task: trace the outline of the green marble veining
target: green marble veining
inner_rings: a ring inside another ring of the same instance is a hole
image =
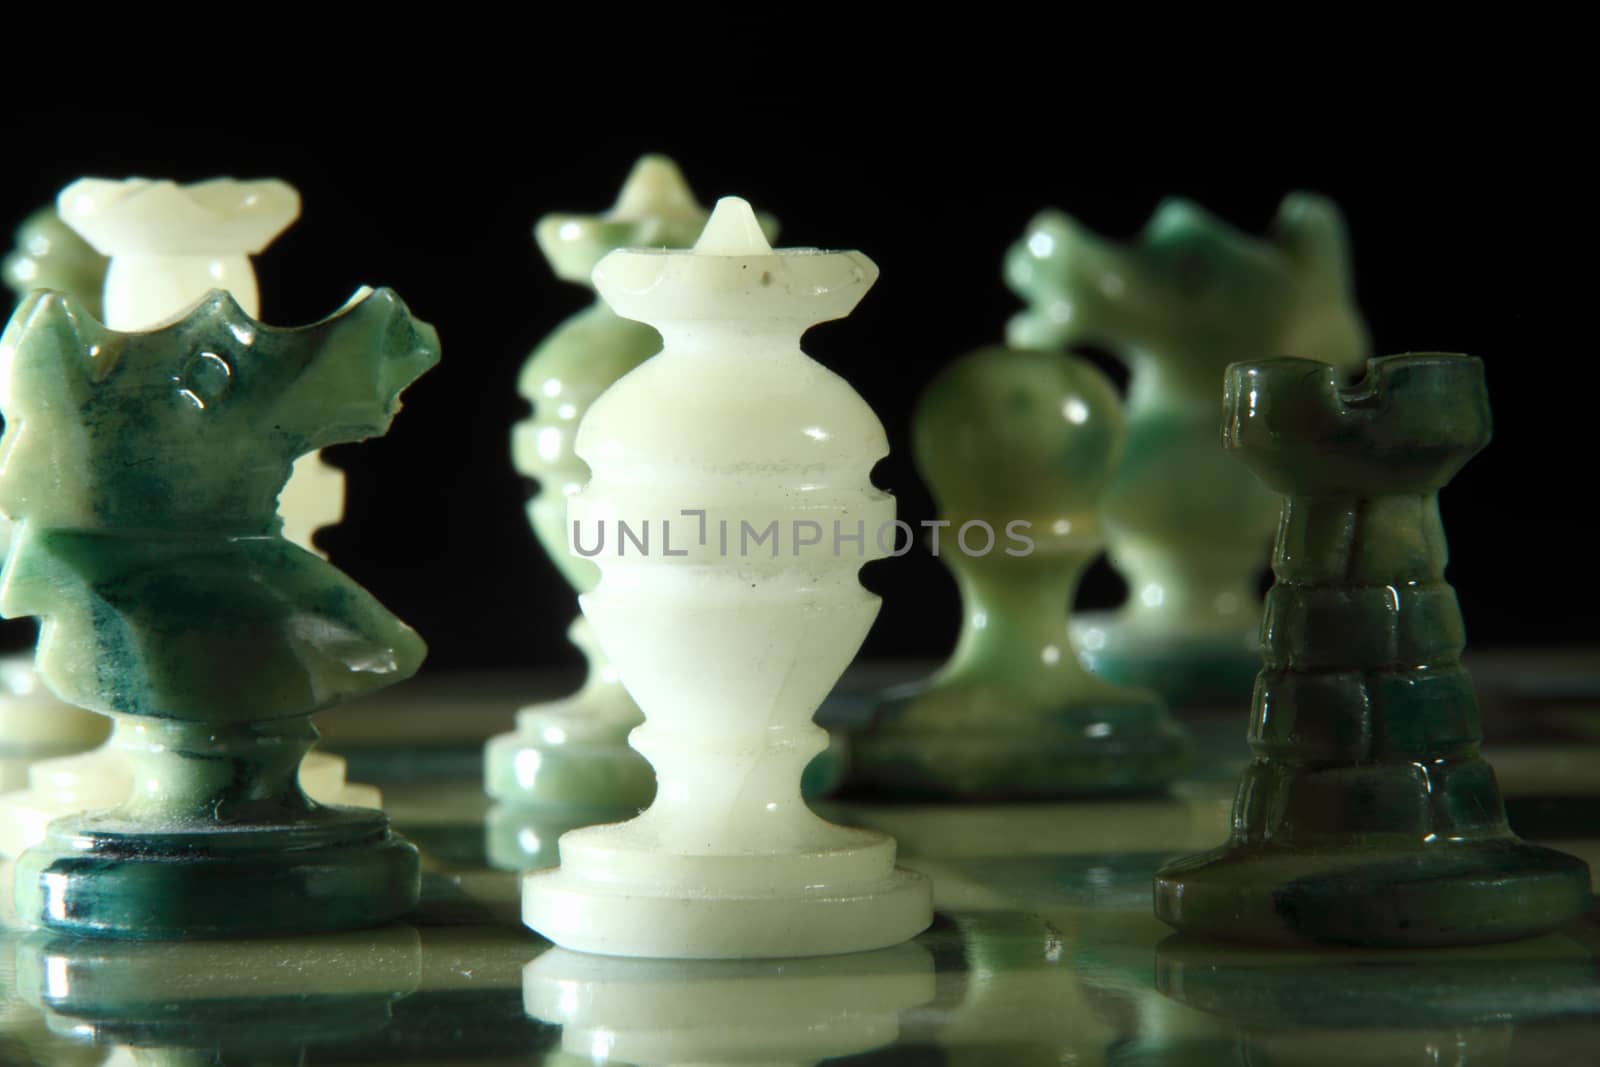
[[[990,347],[957,360],[928,386],[912,419],[914,457],[950,525],[940,530],[938,555],[956,576],[965,608],[961,632],[952,659],[931,680],[885,694],[869,727],[853,740],[851,778],[860,784],[905,793],[960,797],[1043,797],[1156,788],[1174,779],[1185,763],[1186,738],[1156,695],[1111,683],[1086,672],[1070,642],[1066,617],[1083,570],[1103,546],[1098,506],[1123,448],[1124,429],[1120,405],[1111,381],[1086,361],[1058,353]]]
[[[485,790],[511,808],[564,809],[568,814],[537,816],[509,811],[499,820],[507,826],[580,817],[588,810],[636,811],[649,805],[655,793],[655,776],[647,761],[627,744],[627,734],[644,720],[580,614],[569,628],[569,639],[584,655],[588,670],[581,689],[567,698],[523,708],[516,731],[492,739],[486,747]],[[547,555],[578,594],[592,590],[600,577],[597,566],[569,549],[566,500],[589,480],[589,468],[572,450],[577,427],[593,403],[621,377],[661,350],[661,337],[651,326],[617,317],[599,298],[564,321],[533,350],[521,370],[517,389],[534,411],[513,429],[512,455],[515,468],[539,487],[527,504],[528,521]],[[534,227],[538,246],[560,279],[589,287],[594,265],[613,249],[628,247],[687,248],[697,239],[709,214],[695,199],[676,164],[662,155],[645,155],[635,164],[611,210],[599,215],[551,213]],[[807,769],[807,795],[818,795],[834,788],[842,774],[842,756],[836,743]],[[519,834],[502,837],[499,854],[509,866]],[[538,866],[550,841],[538,846],[523,857],[523,866]],[[760,221],[769,239],[776,237],[776,221],[764,215]]]
[[[1339,209],[1325,198],[1297,192],[1284,199],[1270,235],[1260,240],[1241,233],[1186,200],[1164,202],[1134,243],[1125,245],[1102,239],[1059,211],[1040,214],[1007,256],[1007,280],[1031,306],[1011,322],[1007,338],[1015,345],[1050,348],[1086,343],[1107,347],[1130,368],[1127,451],[1104,500],[1109,558],[1129,584],[1129,599],[1119,613],[1079,619],[1084,654],[1093,670],[1113,680],[1154,689],[1174,704],[1225,703],[1246,696],[1259,660],[1257,583],[1277,516],[1277,501],[1217,446],[1223,368],[1236,360],[1291,356],[1317,359],[1352,370],[1367,353],[1367,337],[1352,298],[1346,235]]]
[[[1313,361],[1285,358],[1233,365],[1227,378],[1224,444],[1284,501],[1263,628],[1264,662],[1256,684],[1249,737],[1254,757],[1236,793],[1230,842],[1216,850],[1166,866],[1155,876],[1156,915],[1186,933],[1250,942],[1310,940],[1379,946],[1454,945],[1508,940],[1548,930],[1589,909],[1589,870],[1577,858],[1522,842],[1510,832],[1493,770],[1478,753],[1481,732],[1475,690],[1459,659],[1466,637],[1455,593],[1443,577],[1447,554],[1436,494],[1490,438],[1490,412],[1481,361],[1462,355],[1415,354],[1373,360],[1363,382],[1342,390],[1336,368]]]
[[[0,614],[41,617],[37,671],[57,697],[116,719],[114,740],[134,766],[135,792],[121,808],[53,822],[46,842],[17,860],[16,896],[20,916],[75,935],[154,939],[337,929],[386,921],[415,904],[419,874],[416,850],[390,833],[381,811],[317,806],[297,786],[297,765],[316,737],[309,714],[410,677],[426,654],[422,640],[343,573],[282,537],[276,502],[295,458],[321,447],[383,434],[399,407],[399,393],[439,357],[436,336],[387,290],[362,293],[329,321],[287,331],[258,324],[217,290],[182,319],[150,332],[122,333],[103,327],[71,297],[42,290],[23,301],[0,340],[0,408],[6,417],[0,511],[15,521],[0,587]]]

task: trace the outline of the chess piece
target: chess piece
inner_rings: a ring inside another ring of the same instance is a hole
[[[879,607],[855,577],[864,560],[885,555],[873,534],[893,519],[893,499],[870,485],[870,467],[888,451],[881,423],[845,382],[801,353],[797,340],[808,326],[847,315],[875,279],[876,267],[860,253],[770,249],[747,202],[730,196],[719,203],[692,251],[617,251],[596,266],[595,287],[619,315],[653,323],[664,337],[664,351],[633,370],[594,404],[579,431],[576,450],[593,472],[588,486],[568,503],[574,549],[593,553],[603,578],[579,603],[647,720],[630,738],[655,769],[659,786],[652,806],[631,822],[573,830],[560,839],[561,867],[524,876],[525,923],[565,948],[611,955],[694,958],[737,958],[823,955],[885,947],[907,940],[932,921],[927,879],[895,868],[892,837],[830,824],[810,812],[799,791],[803,768],[827,742],[810,717],[857,651]],[[594,550],[595,536],[609,530],[611,542]]]
[[[1454,592],[1443,578],[1446,550],[1436,494],[1490,438],[1490,416],[1481,362],[1466,356],[1421,354],[1373,360],[1360,384],[1342,390],[1335,367],[1286,357],[1232,366],[1227,375],[1225,444],[1284,500],[1264,625],[1264,665],[1257,680],[1249,737],[1254,757],[1238,789],[1230,842],[1215,851],[1167,865],[1155,875],[1156,914],[1183,932],[1229,940],[1275,942],[1310,940],[1374,946],[1458,945],[1509,940],[1548,930],[1588,910],[1590,875],[1582,860],[1521,841],[1510,832],[1492,768],[1479,756],[1480,720],[1471,680],[1459,663],[1465,634]]]
[[[569,629],[569,638],[588,663],[583,688],[565,699],[530,705],[518,711],[516,731],[490,740],[484,758],[486,791],[500,802],[490,819],[489,847],[498,865],[526,869],[552,864],[556,837],[568,828],[631,817],[652,801],[656,779],[647,761],[626,742],[629,732],[644,720],[580,613]],[[618,379],[661,349],[661,336],[649,325],[620,318],[597,295],[591,305],[566,320],[532,352],[521,373],[518,392],[533,405],[533,415],[514,428],[513,457],[517,470],[540,486],[527,505],[530,526],[566,581],[581,593],[592,589],[600,577],[594,562],[570,550],[566,522],[566,499],[588,482],[589,470],[572,449],[576,429],[594,401]],[[594,266],[612,249],[627,247],[684,248],[695,242],[708,216],[694,198],[676,164],[662,155],[645,155],[635,164],[611,210],[599,216],[555,214],[542,218],[534,230],[540,248],[560,279],[589,286]],[[809,764],[802,785],[807,796],[821,795],[832,789],[842,774],[843,757],[832,745]],[[758,220],[768,240],[776,236],[777,222],[765,214]]]
[[[87,312],[97,318],[103,318],[103,291],[110,260],[98,252],[62,220],[55,205],[32,212],[17,229],[13,251],[5,257],[0,273],[19,300],[35,289],[46,289],[68,293],[80,301]]]
[[[24,787],[30,767],[38,761],[87,749],[105,740],[109,726],[104,717],[70,706],[56,699],[37,678],[30,652],[0,656],[0,795]],[[14,250],[6,256],[0,274],[20,299],[36,287],[67,292],[83,301],[93,314],[99,313],[104,275],[108,263],[62,222],[53,206],[34,211],[17,229]],[[0,515],[0,554],[9,535],[7,519]],[[6,624],[19,627],[32,623]]]
[[[60,219],[94,249],[110,258],[104,277],[104,325],[122,332],[146,330],[188,310],[213,290],[226,290],[246,315],[260,316],[259,288],[249,256],[260,252],[299,216],[300,202],[296,189],[279,180],[245,181],[219,178],[188,185],[137,178],[122,181],[84,178],[62,189],[56,206]],[[343,474],[312,455],[298,458],[281,500],[286,537],[314,551],[310,536],[317,529],[337,523],[343,514]]]
[[[937,529],[936,553],[958,578],[965,614],[955,655],[931,680],[886,693],[869,727],[853,740],[852,780],[894,792],[963,798],[1051,797],[1157,788],[1173,780],[1185,764],[1186,736],[1154,694],[1127,689],[1086,672],[1071,646],[1065,616],[1083,570],[1103,545],[1097,506],[1120,458],[1125,433],[1114,385],[1087,362],[1060,353],[989,347],[957,360],[929,384],[912,419],[915,459],[949,526]]]
[[[848,956],[790,960],[643,960],[600,957],[551,948],[528,964],[524,973],[525,1010],[529,1016],[561,1025],[563,1057],[545,1063],[590,1064],[593,1058],[645,1067],[716,1064],[813,1064],[888,1046],[899,1037],[901,1013],[929,1003],[936,995],[933,960],[919,944],[904,944]]]
[[[583,688],[565,699],[531,705],[519,710],[516,731],[490,740],[485,751],[485,782],[487,793],[511,807],[637,810],[649,804],[656,786],[645,758],[627,745],[627,734],[644,719],[591,634],[587,621],[579,614],[568,634],[588,664]],[[516,470],[539,484],[526,509],[535,535],[564,578],[581,593],[592,589],[600,577],[594,562],[571,551],[566,526],[566,499],[588,482],[588,468],[572,449],[576,429],[594,401],[620,378],[661,349],[660,335],[648,325],[620,318],[597,296],[589,306],[566,320],[532,352],[519,375],[519,393],[533,405],[533,414],[514,428],[512,450]],[[541,219],[534,230],[538,245],[559,278],[587,286],[596,263],[618,247],[684,248],[693,243],[707,217],[671,159],[647,154],[636,163],[611,210],[599,216],[552,214]]]
[[[1129,365],[1128,446],[1104,503],[1110,561],[1128,581],[1129,600],[1117,614],[1081,615],[1077,625],[1085,660],[1095,672],[1120,683],[1156,690],[1172,705],[1229,704],[1247,694],[1259,664],[1260,577],[1277,514],[1276,500],[1218,448],[1218,398],[1225,366],[1238,359],[1286,355],[1318,359],[1352,371],[1366,354],[1367,336],[1353,303],[1345,228],[1336,205],[1320,197],[1296,193],[1283,200],[1271,237],[1251,239],[1184,200],[1163,203],[1134,246],[1102,240],[1059,212],[1042,213],[1007,257],[1007,274],[1013,288],[1033,306],[1012,321],[1007,340],[1019,346],[1053,348],[1076,343],[1104,344]]]
[[[52,236],[57,251],[47,258],[60,278],[87,285],[95,279],[86,265],[69,277],[64,263],[94,252],[72,227],[79,226],[123,268],[104,273],[105,302],[121,316],[105,324],[116,330],[137,330],[181,312],[205,296],[213,273],[239,287],[250,303],[240,305],[252,317],[260,312],[255,274],[247,256],[180,256],[164,253],[170,244],[187,241],[205,249],[244,246],[257,253],[298,214],[298,194],[283,182],[235,182],[223,178],[187,187],[138,179],[121,182],[85,178],[65,188],[59,199],[59,211],[72,225],[57,224],[79,245]],[[127,799],[134,775],[116,744],[68,756],[106,738],[106,719],[49,699],[61,729],[75,726],[78,716],[89,716],[97,725],[87,744],[59,745],[29,761],[23,779],[9,784],[0,799],[0,855],[13,856],[43,840],[44,826],[59,815],[110,808]],[[343,517],[344,475],[313,454],[298,458],[278,502],[284,537],[321,556],[312,534]],[[382,796],[373,786],[347,782],[343,758],[314,750],[301,763],[300,784],[313,799],[323,803],[378,807]],[[36,681],[30,655],[8,671],[15,692],[27,690],[30,700],[45,701],[48,691]],[[230,210],[244,216],[249,233],[238,233]],[[77,299],[78,290],[63,290]]]
[[[152,939],[320,931],[380,923],[407,911],[418,898],[418,857],[376,810],[320,807],[299,790],[295,771],[315,736],[309,714],[411,676],[425,653],[420,638],[341,572],[282,537],[275,503],[295,457],[324,446],[382,434],[397,410],[399,392],[437,360],[437,339],[389,291],[362,291],[335,317],[310,327],[283,331],[254,321],[220,290],[163,328],[128,334],[103,327],[60,293],[35,292],[19,307],[0,342],[0,398],[6,419],[0,509],[15,521],[0,592],[0,614],[40,616],[39,675],[63,700],[113,717],[113,741],[133,767],[135,789],[116,810],[54,820],[43,842],[16,861],[16,906],[21,919],[78,935]]]

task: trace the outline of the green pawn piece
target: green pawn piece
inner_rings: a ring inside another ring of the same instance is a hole
[[[588,663],[586,679],[579,691],[564,699],[526,706],[519,713],[515,732],[491,739],[485,751],[485,790],[502,804],[489,819],[491,857],[501,866],[520,867],[536,862],[544,846],[530,847],[527,842],[553,844],[561,829],[628,816],[651,803],[656,781],[649,763],[626,743],[629,732],[645,721],[580,614],[567,633]],[[572,450],[577,427],[594,401],[624,375],[662,349],[661,337],[651,326],[620,318],[599,298],[563,322],[530,355],[519,377],[519,393],[533,405],[533,414],[513,429],[512,454],[517,471],[539,484],[527,507],[529,521],[542,547],[570,585],[580,594],[594,589],[600,574],[594,563],[570,550],[566,515],[567,498],[589,481],[589,468]],[[637,161],[611,210],[599,216],[551,214],[534,227],[537,244],[559,278],[590,287],[594,265],[613,249],[629,247],[687,248],[696,241],[708,217],[671,159],[648,154]],[[813,785],[832,785],[839,775],[838,761],[824,753],[813,767]],[[760,222],[769,240],[776,237],[777,222],[763,215]]]
[[[386,922],[414,907],[419,889],[418,856],[377,810],[319,806],[298,788],[297,767],[316,736],[309,714],[411,676],[426,653],[421,639],[340,571],[283,538],[275,504],[295,458],[322,447],[385,433],[403,389],[438,359],[437,337],[386,290],[362,292],[334,318],[301,330],[268,328],[245,315],[225,292],[214,291],[183,318],[148,332],[122,333],[104,327],[63,294],[36,291],[17,310],[0,341],[0,400],[5,418],[0,511],[15,521],[0,587],[0,614],[41,617],[38,674],[61,700],[113,717],[113,739],[133,768],[136,789],[118,809],[55,820],[43,843],[18,857],[15,874],[17,911],[24,920],[76,935],[137,939],[191,938],[326,931]]]
[[[485,752],[485,783],[488,794],[512,808],[585,809],[628,815],[651,802],[656,784],[649,763],[627,745],[627,734],[644,721],[581,614],[568,629],[569,640],[584,654],[588,671],[581,690],[564,699],[525,706],[518,714],[516,731],[490,740]],[[570,550],[566,521],[566,500],[589,480],[589,470],[571,448],[579,424],[593,402],[619,378],[662,349],[659,333],[644,324],[620,319],[599,298],[560,324],[530,355],[519,374],[518,392],[533,405],[533,414],[513,429],[512,458],[518,472],[539,484],[526,509],[533,532],[566,581],[580,593],[590,591],[600,578],[597,566]],[[680,248],[693,244],[708,217],[687,186],[677,164],[662,155],[645,155],[635,164],[611,210],[599,216],[552,214],[541,218],[533,231],[539,247],[559,279],[589,287],[594,264],[615,248],[633,246]],[[521,823],[502,814],[491,825],[508,824],[498,851],[516,852]]]
[[[1039,798],[1158,788],[1171,781],[1185,765],[1186,736],[1153,693],[1127,689],[1087,673],[1072,646],[1065,619],[1082,572],[1103,546],[1097,507],[1123,450],[1124,425],[1114,385],[1091,364],[1065,354],[994,347],[977,350],[948,367],[928,387],[912,420],[914,459],[948,522],[932,545],[957,578],[964,604],[963,626],[953,658],[930,680],[886,695],[869,727],[853,742],[852,775],[864,785],[900,793],[963,798]]]
[[[1225,366],[1242,356],[1316,358],[1353,371],[1368,352],[1366,333],[1352,299],[1346,235],[1338,207],[1324,198],[1295,193],[1284,200],[1269,238],[1252,239],[1182,199],[1163,203],[1134,245],[1124,246],[1099,238],[1060,212],[1042,213],[1007,256],[1007,280],[1032,306],[1011,322],[1007,338],[1014,345],[1052,349],[1081,342],[1106,346],[1130,367],[1128,451],[1104,502],[1110,560],[1128,582],[1129,599],[1119,613],[1081,617],[1079,639],[1091,670],[1113,680],[1156,690],[1173,705],[1228,704],[1247,696],[1259,662],[1260,603],[1257,586],[1277,517],[1277,501],[1218,447],[1218,402]]]
[[[110,260],[96,251],[75,231],[62,221],[55,205],[39,209],[27,217],[16,231],[14,248],[0,264],[0,274],[20,300],[35,289],[48,289],[72,295],[89,314],[98,319],[103,318],[103,291]]]
[[[1548,930],[1588,910],[1590,875],[1583,861],[1522,842],[1511,833],[1491,766],[1478,753],[1481,732],[1474,688],[1460,661],[1465,631],[1454,592],[1443,577],[1447,554],[1436,494],[1490,438],[1490,415],[1481,361],[1467,356],[1424,354],[1373,360],[1363,383],[1342,390],[1334,367],[1287,357],[1230,367],[1226,381],[1224,442],[1284,501],[1264,627],[1264,664],[1256,684],[1249,739],[1254,755],[1235,799],[1231,841],[1212,852],[1168,865],[1155,876],[1156,915],[1187,934],[1260,942],[1309,940],[1373,946],[1459,945],[1510,940]]]
[[[96,745],[105,739],[107,725],[103,717],[66,705],[55,699],[38,680],[31,651],[0,656],[0,794],[26,787],[30,767],[40,760],[67,755]],[[46,288],[69,293],[98,317],[108,261],[61,221],[53,205],[34,212],[16,229],[15,246],[0,265],[0,274],[19,300],[35,289]],[[10,525],[0,516],[0,556]]]

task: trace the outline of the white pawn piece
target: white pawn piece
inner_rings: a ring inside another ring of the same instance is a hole
[[[260,251],[298,215],[300,197],[292,187],[280,181],[241,182],[223,178],[184,187],[168,181],[81,179],[61,191],[57,209],[63,221],[111,261],[105,288],[106,325],[125,332],[150,328],[186,311],[213,289],[227,289],[248,315],[259,317],[259,291],[248,253]],[[8,782],[0,801],[0,855],[13,857],[42,840],[46,825],[58,816],[119,806],[132,788],[132,774],[114,738],[92,751],[33,762],[26,768],[26,785]],[[285,536],[308,550],[321,554],[312,541],[314,531],[342,519],[345,483],[341,472],[311,454],[298,460],[279,501]],[[381,807],[381,792],[372,786],[345,782],[346,766],[343,758],[313,750],[302,760],[300,785],[313,800],[328,804]],[[38,684],[30,664],[15,678],[16,685]],[[105,737],[109,724],[102,724],[98,737]]]
[[[594,270],[595,287],[616,313],[657,327],[665,347],[597,399],[577,433],[576,452],[590,465],[591,481],[568,502],[576,552],[591,555],[603,574],[597,588],[580,598],[581,608],[647,720],[629,739],[654,767],[659,787],[652,805],[632,822],[573,830],[559,840],[561,867],[524,876],[523,913],[526,924],[565,948],[608,955],[685,958],[749,958],[826,955],[887,947],[913,937],[932,921],[928,879],[895,867],[895,840],[884,833],[835,826],[812,813],[800,795],[801,772],[827,741],[810,717],[859,649],[880,604],[856,579],[863,562],[888,554],[877,534],[894,519],[894,499],[870,485],[870,469],[888,451],[884,428],[845,381],[805,356],[797,343],[808,326],[847,315],[878,276],[876,266],[860,253],[770,249],[748,202],[721,199],[694,250],[613,251]]]

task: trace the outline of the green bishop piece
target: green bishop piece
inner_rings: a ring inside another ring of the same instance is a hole
[[[1369,946],[1433,946],[1504,941],[1543,932],[1588,911],[1590,874],[1582,860],[1523,842],[1511,833],[1492,768],[1479,754],[1481,731],[1474,687],[1460,661],[1465,631],[1454,591],[1443,577],[1447,554],[1437,492],[1490,440],[1490,412],[1481,361],[1462,355],[1414,354],[1373,360],[1362,383],[1342,389],[1335,367],[1290,357],[1232,365],[1226,380],[1224,442],[1284,502],[1264,623],[1264,663],[1255,687],[1249,739],[1254,756],[1235,797],[1230,841],[1215,851],[1167,865],[1155,875],[1156,916],[1188,934],[1256,942],[1320,941]]]
[[[0,340],[0,407],[5,419],[0,511],[16,522],[0,580],[0,614],[41,618],[36,667],[61,699],[113,718],[113,740],[134,767],[136,789],[120,808],[56,820],[44,842],[17,858],[14,892],[22,919],[80,936],[165,939],[324,931],[382,923],[414,907],[419,887],[418,856],[376,810],[319,806],[300,791],[296,769],[315,737],[309,714],[411,676],[426,654],[422,640],[342,572],[283,538],[275,501],[297,457],[322,447],[383,434],[399,406],[399,393],[438,360],[437,336],[387,290],[362,291],[336,316],[305,329],[273,329],[251,319],[223,292],[213,291],[183,318],[148,332],[121,333],[102,326],[70,296],[39,290],[22,302]]]

